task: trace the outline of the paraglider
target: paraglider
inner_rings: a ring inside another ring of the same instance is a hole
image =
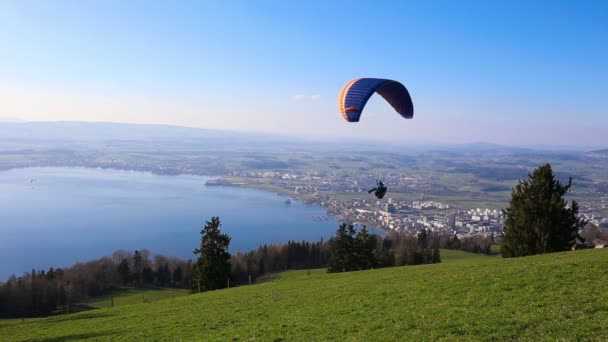
[[[374,194],[378,199],[382,199],[386,193],[387,192],[387,188],[383,183],[382,181],[378,180],[375,182],[377,183],[376,187],[368,191],[368,193],[370,193],[374,192]]]
[[[409,93],[403,84],[393,80],[373,78],[359,78],[352,80],[345,84],[339,94],[338,101],[338,107],[341,114],[346,121],[351,122],[358,122],[365,106],[371,96],[375,93],[379,94],[392,106],[394,110],[404,118],[409,119],[413,118],[413,104]]]
[[[345,120],[349,122],[359,122],[362,113],[366,104],[371,96],[375,93],[380,94],[392,107],[396,112],[404,118],[409,119],[413,119],[413,103],[409,93],[404,85],[396,81],[388,79],[370,78],[358,78],[350,81],[344,85],[338,96],[338,108],[340,113]],[[379,179],[375,188],[368,191],[371,195],[372,191],[378,199],[382,199],[387,192],[387,188]]]

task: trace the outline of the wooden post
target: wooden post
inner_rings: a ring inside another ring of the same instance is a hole
[[[111,306],[113,309],[114,305],[113,294],[111,297]]]
[[[310,276],[310,270],[307,266],[307,274],[309,278]]]
[[[231,279],[227,278],[227,288],[230,288],[230,280]]]
[[[249,285],[251,285],[251,276],[249,273]]]
[[[142,303],[146,302],[145,301],[144,292],[142,289]]]

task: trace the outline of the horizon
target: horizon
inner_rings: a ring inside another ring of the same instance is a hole
[[[0,99],[4,105],[0,115],[32,121],[78,121],[168,125],[281,135],[315,140],[338,139],[370,140],[395,143],[469,144],[480,141],[507,146],[568,146],[605,149],[603,136],[608,128],[606,94],[608,22],[608,4],[601,2],[574,4],[549,2],[496,4],[474,2],[417,4],[359,2],[357,7],[313,2],[300,3],[295,14],[289,4],[266,2],[155,4],[108,2],[79,3],[66,1],[57,3],[3,2],[0,6],[0,50],[5,60],[0,65]],[[347,124],[339,115],[335,98],[345,82],[357,77],[385,77],[402,82],[411,93],[415,108],[413,120],[402,120],[377,94],[370,99],[359,124]],[[353,17],[376,25],[360,25]],[[566,136],[574,142],[563,142]]]
[[[263,136],[266,138],[285,139],[295,139],[295,143],[328,144],[336,144],[342,141],[367,143],[375,145],[378,144],[385,144],[389,147],[396,147],[407,145],[413,148],[456,148],[471,147],[481,145],[519,149],[517,148],[551,152],[557,152],[561,151],[566,152],[592,152],[596,150],[601,150],[608,149],[607,144],[599,145],[569,144],[502,144],[486,141],[453,142],[445,141],[421,140],[416,141],[410,140],[405,140],[399,141],[368,138],[347,137],[312,137],[304,135],[293,135],[281,134],[281,132],[267,132],[210,128],[168,124],[144,123],[136,123],[105,121],[77,121],[69,120],[47,121],[30,121],[12,117],[0,117],[0,125],[5,124],[59,124],[64,123],[116,125],[128,125],[164,128],[191,129],[205,131],[210,131],[228,134]]]

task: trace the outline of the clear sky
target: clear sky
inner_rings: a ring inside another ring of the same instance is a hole
[[[172,124],[222,129],[264,131],[316,138],[345,136],[403,141],[456,142],[484,141],[514,145],[567,145],[608,146],[608,1],[323,1],[128,1],[5,1],[0,2],[0,116],[34,120],[69,120]],[[415,110],[414,120],[402,120],[379,96],[371,98],[359,124],[347,124],[337,112],[337,94],[344,83],[355,77],[391,78],[403,82],[412,94]]]

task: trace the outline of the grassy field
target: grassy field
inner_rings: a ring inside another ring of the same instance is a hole
[[[479,261],[484,260],[492,256],[484,256],[479,254],[475,254],[461,251],[454,250],[450,250],[440,249],[442,263],[468,262],[471,261]]]
[[[444,251],[442,264],[393,268],[348,273],[328,274],[321,270],[314,270],[309,278],[305,271],[291,271],[282,274],[277,280],[261,284],[180,297],[153,302],[122,306],[42,319],[0,321],[0,340],[13,341],[112,340],[135,341],[143,340],[158,341],[230,340],[283,341],[299,340],[310,341],[344,340],[357,341],[384,340],[571,340],[604,340],[608,333],[608,249],[598,249],[512,259],[472,255],[460,252]]]
[[[88,305],[95,308],[109,308],[113,306],[115,307],[134,304],[144,303],[148,303],[166,299],[170,299],[188,294],[188,291],[176,289],[147,289],[125,288],[113,294],[104,296],[87,302],[85,303]]]

